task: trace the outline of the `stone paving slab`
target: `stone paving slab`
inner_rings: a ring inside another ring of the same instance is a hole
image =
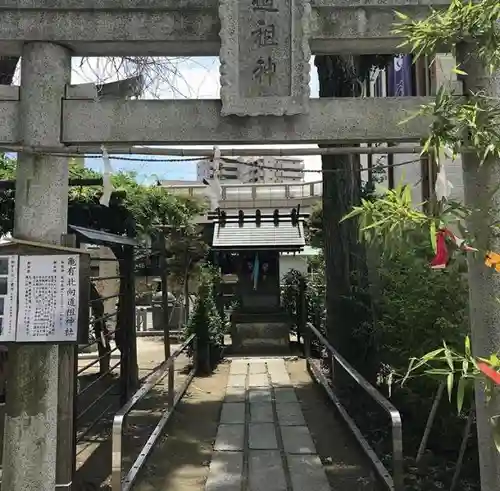
[[[239,362],[234,363],[231,363],[230,370],[230,375],[246,375],[248,370],[248,363],[246,362]]]
[[[263,361],[259,361],[257,362],[249,364],[250,368],[249,374],[250,372],[251,376],[252,374],[256,374],[267,373],[267,366],[265,362]]]
[[[245,402],[246,396],[246,392],[245,387],[227,387],[224,402],[234,403],[241,402]]]
[[[271,450],[278,449],[276,434],[276,428],[274,423],[249,423],[249,448],[257,450]]]
[[[297,454],[315,454],[316,450],[311,435],[307,426],[283,426],[281,429],[284,449],[286,453]]]
[[[267,373],[256,373],[254,374],[250,373],[248,383],[249,387],[268,387],[270,386],[268,377]]]
[[[277,404],[286,403],[294,403],[298,404],[298,400],[293,388],[275,388],[275,399]]]
[[[292,483],[293,491],[331,491],[325,472],[319,457],[316,455],[287,455],[287,461]]]
[[[245,424],[245,403],[241,402],[237,403],[223,403],[220,421],[221,424]]]
[[[221,424],[219,426],[214,447],[214,451],[243,451],[244,447],[244,443],[245,425],[230,424],[228,425]]]
[[[277,403],[276,406],[277,411],[278,421],[281,426],[304,426],[306,425],[304,417],[299,403]]]
[[[243,475],[243,452],[215,452],[210,463],[209,475],[205,487],[205,491],[241,491]]]
[[[271,396],[272,398],[271,390],[268,388],[255,388],[249,390],[249,399],[250,403],[263,402],[271,402]]]
[[[205,491],[330,491],[327,479],[305,420],[283,358],[245,358],[232,360],[217,436]]]
[[[274,370],[277,369],[286,369],[286,365],[284,359],[280,357],[275,357],[277,358],[266,358],[262,359],[266,364],[270,373]]]
[[[240,387],[245,388],[246,384],[246,375],[232,375],[230,374],[228,381],[228,386],[233,387]]]
[[[291,381],[288,373],[283,373],[278,372],[274,373],[271,373],[271,381],[273,386],[292,386]]]
[[[250,491],[285,491],[287,487],[285,477],[281,456],[279,451],[255,451],[250,451],[249,460],[249,487]],[[312,487],[310,491],[314,491]]]
[[[256,403],[250,403],[250,423],[274,423],[274,416],[272,404],[269,402],[260,402]]]
[[[271,377],[271,379],[274,377],[283,377],[288,376],[289,378],[288,372],[287,372],[285,367],[280,368],[276,367],[275,369],[269,369],[268,372]]]

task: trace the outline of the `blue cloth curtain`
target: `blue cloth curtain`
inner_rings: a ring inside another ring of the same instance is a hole
[[[388,96],[411,96],[413,92],[412,81],[412,59],[411,55],[399,55],[394,57],[393,61],[389,64],[387,72],[388,76]]]
[[[252,272],[253,285],[253,289],[256,290],[257,288],[260,268],[259,259],[258,253],[255,253],[254,264]]]

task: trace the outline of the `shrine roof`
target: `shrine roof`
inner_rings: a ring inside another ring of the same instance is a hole
[[[236,221],[229,221],[224,224],[216,223],[214,229],[213,240],[212,247],[217,250],[262,250],[297,251],[302,250],[305,245],[305,239],[303,222],[299,221],[295,225],[290,221],[280,221],[277,225],[272,221],[263,221],[259,224],[252,222],[245,222],[241,224]]]
[[[84,238],[96,244],[105,245],[120,245],[135,246],[139,243],[134,239],[129,237],[117,235],[111,233],[98,230],[92,229],[71,225],[69,225],[69,229]]]

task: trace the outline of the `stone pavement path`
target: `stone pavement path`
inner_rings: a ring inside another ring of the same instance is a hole
[[[310,433],[303,416],[301,408],[282,358],[236,358],[231,361],[230,372],[205,491],[330,491],[330,487]]]

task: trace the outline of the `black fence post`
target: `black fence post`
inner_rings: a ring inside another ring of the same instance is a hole
[[[117,333],[120,340],[120,354],[121,358],[120,369],[121,388],[120,395],[122,404],[125,404],[132,392],[137,388],[138,382],[138,373],[137,350],[136,336],[135,293],[134,252],[134,248],[130,246],[123,246],[121,249],[120,274],[121,278],[120,283],[120,295],[118,304],[117,321]]]
[[[168,293],[168,263],[166,243],[165,232],[162,231],[159,238],[160,258],[161,290],[162,288],[162,320],[164,339],[164,345],[165,361],[171,356],[170,334],[169,304]]]
[[[305,334],[307,318],[307,310],[306,287],[306,282],[304,277],[301,277],[299,281],[299,295],[297,309],[297,335],[299,343],[302,336],[302,340],[305,341]]]
[[[77,345],[69,344],[61,344],[58,346],[59,356],[59,361],[57,417],[58,418],[57,429],[56,470],[56,485],[64,489],[71,491],[71,486],[76,468],[76,423],[75,412],[76,408],[75,404],[76,398],[76,377],[78,362]],[[62,245],[76,248],[76,235],[63,235],[61,241]],[[81,281],[80,288],[86,284],[85,281]]]

